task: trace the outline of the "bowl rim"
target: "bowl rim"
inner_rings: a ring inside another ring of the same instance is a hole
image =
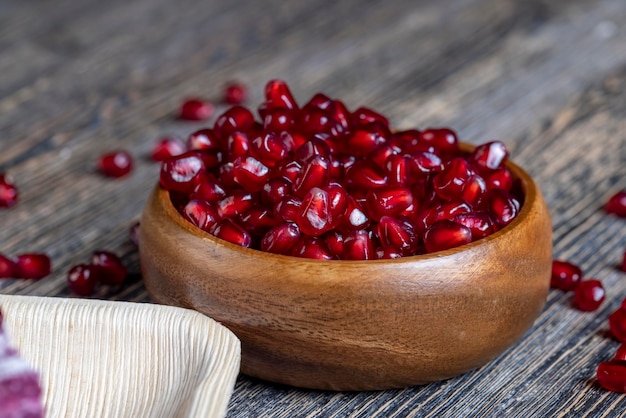
[[[478,240],[460,246],[437,252],[401,257],[393,259],[353,260],[320,260],[273,253],[251,248],[243,247],[219,238],[195,226],[185,219],[175,208],[169,196],[169,191],[161,187],[158,181],[152,193],[156,193],[156,199],[167,215],[171,219],[182,229],[199,238],[247,257],[267,257],[282,262],[295,262],[319,266],[324,265],[332,266],[347,265],[353,266],[379,264],[398,264],[413,263],[423,260],[430,260],[445,257],[472,250],[489,242],[511,233],[520,228],[522,223],[530,216],[540,193],[538,187],[530,175],[523,169],[509,159],[505,162],[505,166],[512,172],[514,180],[519,180],[524,197],[520,212],[512,222],[496,232]],[[477,146],[459,141],[460,148],[467,153],[471,151]]]

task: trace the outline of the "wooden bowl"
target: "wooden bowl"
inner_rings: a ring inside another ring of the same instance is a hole
[[[140,257],[146,287],[153,300],[159,303],[195,309],[222,323],[236,334],[242,343],[242,373],[266,380],[306,388],[338,390],[377,390],[410,386],[449,378],[482,366],[512,345],[529,329],[543,308],[549,288],[552,252],[551,224],[545,203],[533,180],[517,166],[509,162],[508,167],[520,182],[525,202],[516,220],[497,233],[467,245],[438,253],[387,260],[359,261],[323,261],[271,254],[234,245],[202,231],[185,220],[172,205],[167,191],[156,187],[148,201],[141,222]]]

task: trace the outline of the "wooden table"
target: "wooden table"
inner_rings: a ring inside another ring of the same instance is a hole
[[[319,91],[343,98],[352,109],[365,104],[388,114],[396,128],[450,125],[464,141],[475,143],[501,138],[510,149],[514,160],[528,170],[542,188],[552,213],[555,256],[580,264],[588,277],[601,278],[607,291],[607,299],[596,313],[582,313],[570,307],[571,295],[553,289],[536,324],[517,345],[483,368],[454,379],[421,387],[370,393],[338,393],[300,390],[239,377],[228,413],[230,417],[363,416],[402,417],[517,416],[619,416],[626,413],[625,396],[602,390],[595,381],[596,365],[612,356],[619,344],[607,335],[607,318],[626,295],[626,274],[616,268],[626,247],[626,220],[604,214],[602,204],[616,191],[626,187],[626,3],[622,0],[568,0],[344,1],[312,0],[304,2],[260,1],[86,1],[1,0],[0,5],[0,171],[14,175],[22,197],[15,208],[0,211],[0,253],[46,252],[53,260],[53,274],[40,281],[3,280],[0,285],[2,293],[67,297],[66,274],[71,265],[87,261],[94,249],[117,251],[136,274],[121,288],[99,288],[94,298],[134,301],[149,301],[139,275],[137,250],[128,240],[128,229],[139,216],[160,167],[146,158],[157,137],[166,134],[187,135],[204,124],[176,121],[175,112],[184,97],[197,95],[217,100],[226,81],[239,80],[251,86],[251,106],[261,102],[263,84],[271,78],[287,79],[300,102]],[[124,147],[136,157],[136,168],[127,179],[105,179],[94,170],[97,157],[105,151]]]

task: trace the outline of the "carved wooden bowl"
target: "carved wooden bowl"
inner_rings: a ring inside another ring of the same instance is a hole
[[[467,245],[441,252],[390,260],[356,261],[324,261],[284,256],[243,248],[217,238],[193,226],[176,211],[167,192],[157,186],[148,201],[141,222],[140,255],[145,284],[153,300],[159,303],[195,309],[222,323],[235,333],[242,342],[242,373],[282,384],[308,388],[340,390],[375,390],[410,386],[449,378],[484,365],[516,342],[531,326],[543,308],[549,287],[551,267],[551,224],[545,203],[533,180],[514,163],[507,166],[520,183],[524,196],[522,209],[515,220],[497,233]]]

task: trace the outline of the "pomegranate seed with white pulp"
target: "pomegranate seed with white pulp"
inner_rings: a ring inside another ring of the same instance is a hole
[[[117,178],[125,176],[132,170],[133,164],[133,158],[127,151],[114,151],[102,155],[98,161],[98,168],[105,176]]]
[[[14,184],[12,180],[7,174],[0,173],[0,208],[8,208],[16,204],[18,199],[18,189]]]
[[[203,100],[199,99],[187,99],[181,106],[179,116],[182,120],[199,121],[209,119],[213,114],[215,110],[213,104]]]

